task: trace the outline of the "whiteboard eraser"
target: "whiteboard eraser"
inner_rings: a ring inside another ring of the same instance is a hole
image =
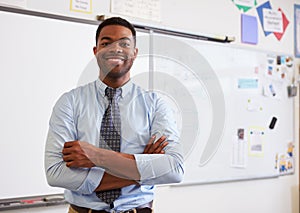
[[[227,42],[231,42],[235,41],[235,37],[233,36],[226,36],[226,40]]]

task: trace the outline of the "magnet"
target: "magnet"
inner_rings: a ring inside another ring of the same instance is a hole
[[[270,129],[274,129],[275,125],[277,121],[277,118],[275,117],[273,117],[270,123],[269,127]]]

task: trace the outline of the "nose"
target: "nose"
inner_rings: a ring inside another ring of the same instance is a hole
[[[113,43],[109,45],[109,51],[112,52],[119,53],[123,52],[123,50],[119,43],[119,41],[115,41],[117,42],[113,42]]]

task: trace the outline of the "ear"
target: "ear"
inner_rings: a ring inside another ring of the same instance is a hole
[[[93,48],[94,55],[96,55],[97,51],[97,47],[96,46],[94,47]]]
[[[134,51],[134,58],[135,60],[138,54],[138,48],[135,48]]]

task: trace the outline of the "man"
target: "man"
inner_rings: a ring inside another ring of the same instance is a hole
[[[151,212],[154,195],[154,185],[180,182],[184,176],[183,161],[176,124],[171,110],[162,99],[152,92],[147,92],[130,81],[130,70],[138,52],[136,45],[136,32],[132,25],[122,18],[114,17],[101,22],[96,33],[96,45],[93,50],[99,66],[99,79],[84,86],[72,90],[62,95],[54,107],[50,121],[45,153],[45,167],[48,183],[52,186],[65,188],[65,198],[71,204],[69,212],[130,212],[146,213]],[[113,98],[110,93],[114,93]]]

